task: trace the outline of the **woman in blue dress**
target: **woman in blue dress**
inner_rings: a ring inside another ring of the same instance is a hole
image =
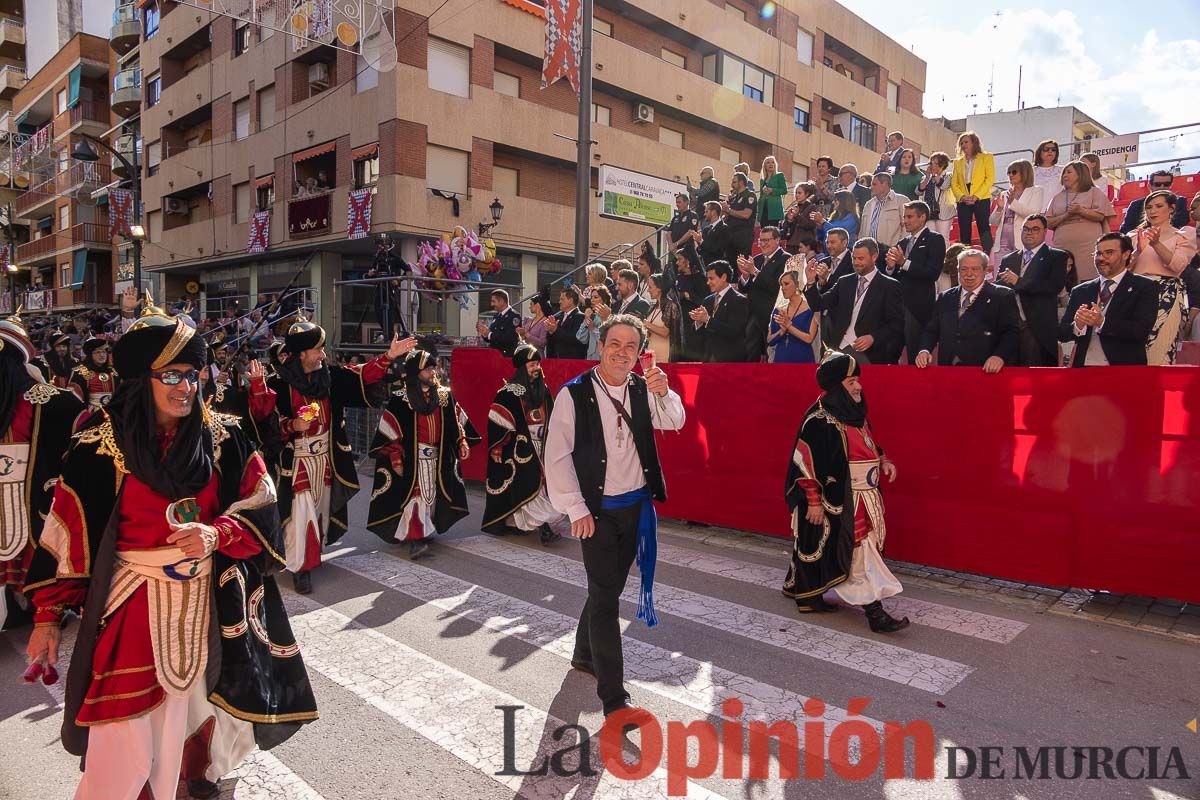
[[[784,273],[779,281],[786,305],[774,309],[768,333],[768,346],[773,348],[771,363],[816,363],[814,344],[816,339],[819,319],[807,302],[800,288],[800,272],[792,270]]]
[[[819,212],[811,212],[810,216],[817,226],[818,238],[823,245],[828,231],[835,228],[841,228],[847,231],[849,243],[853,243],[857,238],[860,221],[857,203],[852,192],[843,189],[835,192],[833,196],[834,207],[831,213],[831,217],[827,218]]]

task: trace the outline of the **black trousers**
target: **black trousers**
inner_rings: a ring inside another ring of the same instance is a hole
[[[907,364],[915,364],[916,355],[920,352],[920,340],[927,325],[905,308],[904,315],[904,321],[905,346],[907,353]]]
[[[974,219],[978,230],[980,249],[989,254],[993,245],[993,238],[989,221],[991,200],[978,199],[973,205],[961,202],[957,206],[960,241],[968,244],[972,242],[971,223]]]
[[[624,509],[600,511],[594,535],[581,541],[583,559],[588,581],[588,596],[578,624],[573,661],[592,666],[597,679],[597,692],[606,714],[629,698],[623,683],[623,658],[619,614],[620,599],[637,552],[637,529],[641,506],[635,505]]]
[[[738,270],[737,261],[738,256],[750,256],[754,242],[754,229],[752,225],[746,228],[739,228],[731,229],[731,234],[729,244],[727,248],[726,258],[733,273],[731,283],[736,281],[740,274]]]
[[[1051,367],[1058,366],[1058,351],[1050,352],[1045,349],[1034,335],[1032,330],[1026,321],[1022,320],[1020,324],[1019,341],[1020,365],[1028,367]]]

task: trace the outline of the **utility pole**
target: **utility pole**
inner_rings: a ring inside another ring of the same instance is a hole
[[[574,265],[579,266],[587,263],[590,250],[591,160],[592,88],[592,45],[594,0],[582,0],[582,50],[580,56],[580,84],[577,141],[576,208],[574,240]]]

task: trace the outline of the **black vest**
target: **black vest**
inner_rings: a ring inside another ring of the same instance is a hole
[[[572,458],[578,482],[586,504],[593,516],[597,516],[602,506],[607,465],[607,450],[592,370],[588,370],[567,384],[575,409],[575,437]],[[632,429],[634,443],[641,463],[646,484],[654,500],[661,502],[666,500],[665,482],[658,457],[645,379],[632,373],[629,392],[633,424]]]

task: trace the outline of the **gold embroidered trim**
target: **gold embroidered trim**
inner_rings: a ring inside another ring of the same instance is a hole
[[[133,674],[152,671],[156,668],[152,665],[141,667],[120,669],[102,673],[92,672],[93,680],[97,680],[109,677],[129,674]]]
[[[159,356],[150,366],[155,370],[160,370],[172,363],[195,333],[194,329],[184,323],[182,319],[177,319],[176,328],[169,343]]]
[[[105,419],[102,424],[84,430],[74,435],[74,438],[83,444],[89,445],[99,443],[97,454],[111,457],[118,474],[128,474],[125,464],[124,457],[115,440],[115,433],[107,411],[101,410]]]
[[[59,394],[61,390],[48,383],[34,383],[23,395],[24,399],[34,405],[43,405],[50,401],[55,395]]]
[[[209,702],[225,711],[235,718],[245,721],[257,723],[272,724],[299,721],[311,721],[319,718],[319,714],[316,710],[309,712],[296,712],[288,714],[273,714],[265,715],[242,711],[232,705],[222,697],[214,692],[208,696]]]
[[[94,373],[84,365],[78,365],[74,368],[74,372],[78,373],[80,376],[86,380],[90,379]]]
[[[371,497],[372,501],[376,499],[390,490],[392,483],[391,471],[384,468],[377,468],[376,472],[383,475],[384,481],[382,485],[377,489],[373,490]]]
[[[130,699],[148,694],[156,690],[160,690],[160,686],[156,684],[144,689],[133,692],[104,696],[96,698],[85,698],[82,702],[86,705],[90,705],[108,701]]]

